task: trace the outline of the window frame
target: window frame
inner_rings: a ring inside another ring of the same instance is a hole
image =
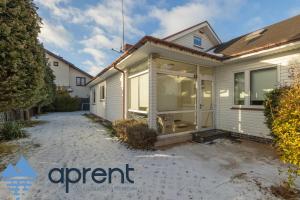
[[[85,86],[86,84],[86,77],[76,77],[76,86]],[[82,80],[85,80],[83,82],[85,83],[83,84],[82,85]],[[79,85],[78,83],[77,79],[78,81],[79,79]]]
[[[199,36],[195,36],[194,34],[193,39],[193,46],[197,47],[202,48],[202,43],[203,45],[202,41],[202,38]],[[199,45],[195,43],[195,39],[200,39],[200,45]]]
[[[100,101],[104,101],[106,98],[106,89],[105,85],[100,85],[99,90],[99,97]]]
[[[236,106],[245,106],[246,104],[246,97],[247,95],[245,95],[244,102],[243,104],[236,104],[235,99],[235,76],[236,74],[240,74],[243,73],[244,75],[244,93],[246,94],[246,72],[244,71],[240,71],[238,72],[234,72],[233,75],[233,105]]]
[[[59,67],[57,66],[59,66],[59,62],[57,61],[53,61],[53,66]]]
[[[95,104],[96,102],[96,89],[97,88],[93,87],[92,92],[92,104]]]
[[[234,109],[238,108],[237,109],[241,108],[241,109],[245,108],[246,109],[262,109],[265,107],[262,105],[251,105],[251,93],[250,88],[251,82],[250,78],[251,71],[263,70],[264,69],[275,68],[276,70],[276,74],[277,84],[280,83],[280,67],[281,66],[273,64],[275,65],[269,64],[271,65],[259,65],[261,66],[256,65],[252,65],[241,70],[237,70],[232,72],[232,93],[233,95],[231,95],[232,108]],[[245,101],[244,105],[236,105],[234,101],[234,76],[237,73],[242,73],[240,72],[244,72],[245,78],[244,90],[245,92]]]

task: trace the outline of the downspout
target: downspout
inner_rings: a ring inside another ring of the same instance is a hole
[[[123,113],[122,114],[124,120],[125,118],[125,111],[126,113],[125,108],[125,97],[126,99],[125,94],[125,72],[122,70],[118,68],[114,65],[113,64],[113,68],[122,73],[123,77],[123,100],[122,109]]]

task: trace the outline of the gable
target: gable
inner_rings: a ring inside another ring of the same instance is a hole
[[[195,50],[201,51],[205,51],[215,46],[220,44],[221,42],[220,40],[207,21],[201,23],[183,30],[169,36],[163,39],[163,40],[181,45]],[[194,37],[201,38],[201,46],[199,46],[195,45],[194,41]]]

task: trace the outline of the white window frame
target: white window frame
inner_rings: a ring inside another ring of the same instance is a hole
[[[250,85],[251,87],[250,78],[250,72],[263,69],[274,68],[277,70],[277,83],[280,83],[280,67],[277,65],[263,65],[261,66],[251,66],[242,70],[239,70],[233,71],[231,81],[232,79],[232,91],[233,93],[231,103],[232,101],[232,108],[252,108],[262,109],[265,107],[262,105],[251,105],[251,99],[250,94],[251,96]],[[245,75],[245,104],[243,105],[235,105],[234,102],[234,74],[239,73],[244,71]]]
[[[149,76],[149,71],[147,68],[146,70],[139,72],[135,74],[131,75],[127,77],[128,83],[130,79],[142,76],[143,75],[148,74]],[[149,101],[148,103],[148,110],[146,111],[139,110],[133,109],[128,108],[128,112],[136,113],[141,114],[148,114],[149,108]],[[140,100],[138,96],[138,105],[140,104]],[[139,83],[138,88],[140,88],[140,84]],[[138,90],[139,92],[139,89]]]
[[[193,46],[197,47],[202,48],[203,40],[203,38],[199,36],[195,35],[193,37]],[[201,41],[201,45],[199,45],[195,44],[195,39],[200,39]]]
[[[103,83],[103,85],[100,85],[99,90],[99,97],[100,101],[105,101],[106,97],[106,87]],[[102,90],[103,88],[103,92]],[[102,95],[103,93],[103,97]]]

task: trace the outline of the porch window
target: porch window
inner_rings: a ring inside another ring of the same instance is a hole
[[[158,58],[160,59],[155,59],[154,64],[157,69],[157,105],[158,117],[157,115],[158,131],[162,134],[167,134],[190,131],[194,131],[196,128],[196,79],[197,69],[195,65],[164,59]]]
[[[245,74],[244,72],[234,73],[234,104],[237,105],[245,105]]]
[[[145,63],[140,64],[135,67],[131,68],[128,73],[129,74],[128,81],[128,104],[129,112],[143,113],[147,113],[148,109],[149,99],[149,76],[147,68],[147,62],[143,62]]]
[[[253,105],[263,105],[263,103],[265,99],[265,94],[271,91],[276,87],[277,81],[277,69],[273,67],[271,68],[262,69],[250,71],[250,104]]]

